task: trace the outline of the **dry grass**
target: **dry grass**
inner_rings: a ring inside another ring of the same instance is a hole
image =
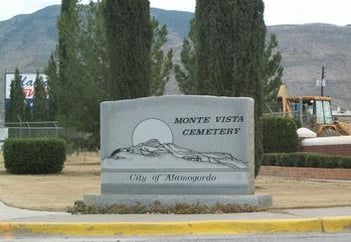
[[[13,175],[6,173],[3,161],[0,161],[0,199],[7,204],[13,206],[21,208],[28,208],[42,210],[47,210],[64,211],[68,206],[72,206],[75,200],[82,200],[84,194],[100,194],[100,166],[98,154],[92,153],[84,153],[79,155],[74,155],[67,157],[64,169],[60,174],[48,175]]]
[[[308,179],[298,179],[279,177],[269,177],[259,176],[256,182],[256,193],[273,194],[273,208],[305,208],[322,207],[345,206],[351,206],[351,181],[322,180]]]
[[[2,159],[0,162],[0,199],[9,205],[17,207],[44,210],[64,211],[69,206],[73,206],[75,200],[82,200],[84,194],[100,194],[100,166],[98,154],[92,153],[82,153],[79,155],[70,155],[65,163],[65,167],[62,173],[55,175],[13,175],[6,173]],[[336,206],[351,205],[351,181],[327,181],[307,180],[276,177],[259,177],[256,181],[256,193],[273,194],[273,208],[313,207]]]

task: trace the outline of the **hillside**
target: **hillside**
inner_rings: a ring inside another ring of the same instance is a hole
[[[34,72],[38,69],[41,70],[46,64],[49,56],[54,49],[57,43],[57,37],[58,35],[56,25],[60,9],[60,5],[53,5],[38,11],[32,14],[23,15],[19,15],[9,20],[0,22],[0,73],[4,73],[6,70],[13,71],[16,66],[20,67],[21,71],[26,72]],[[188,30],[188,23],[192,17],[192,13],[176,11],[167,11],[153,8],[150,13],[159,20],[161,24],[167,24],[170,34],[170,40],[168,45],[173,47],[179,45],[187,34]]]
[[[41,69],[47,64],[48,57],[55,47],[57,42],[57,36],[56,23],[59,10],[59,6],[52,6],[31,14],[17,16],[9,20],[0,22],[0,72],[3,73],[7,70],[12,72],[17,65],[23,71],[35,72],[37,69]]]
[[[283,80],[288,86],[290,95],[318,95],[320,90],[316,85],[316,80],[320,79],[322,65],[326,66],[327,87],[325,89],[325,95],[330,95],[335,99],[334,106],[340,106],[351,110],[351,100],[349,96],[351,85],[351,71],[349,67],[351,63],[351,27],[342,27],[326,24],[308,24],[304,25],[281,25],[268,27],[268,33],[276,33],[279,43],[279,49],[282,54],[284,70]],[[0,73],[7,71],[13,71],[17,65],[22,72],[32,72],[43,69],[49,56],[57,44],[57,34],[56,23],[60,8],[57,4],[43,9],[32,14],[17,16],[9,20],[0,22]],[[151,14],[157,18],[162,24],[166,23],[169,28],[169,34],[167,48],[173,48],[175,53],[175,62],[179,62],[182,42],[189,29],[189,22],[193,15],[192,13],[177,11],[169,11],[158,9],[151,9]],[[173,94],[179,92],[174,78],[167,86],[166,94]]]
[[[320,87],[316,87],[316,80],[321,79],[321,71],[323,64],[327,70],[325,74],[327,83],[323,93],[334,98],[334,106],[340,106],[351,109],[351,99],[350,95],[351,85],[351,50],[351,27],[342,27],[326,24],[307,24],[305,25],[288,25],[272,26],[268,28],[269,33],[275,33],[279,42],[279,49],[282,54],[282,63],[284,67],[284,74],[283,81],[287,84],[290,94],[299,95],[321,95]]]

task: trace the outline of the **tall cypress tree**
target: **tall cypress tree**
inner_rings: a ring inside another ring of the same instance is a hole
[[[233,34],[234,28],[237,20],[234,13],[236,1],[226,0],[217,1],[203,0],[205,1],[199,0],[197,2],[195,16],[195,24],[197,39],[197,63],[198,70],[197,74],[198,82],[198,88],[199,94],[222,95],[233,96],[232,91],[234,87],[232,74],[233,62],[233,56],[237,50],[233,49],[233,45],[232,41],[235,41]]]
[[[266,30],[264,22],[264,5],[262,0],[237,0],[238,8],[238,19],[237,24],[238,40],[236,48],[239,52],[240,58],[235,57],[235,64],[233,74],[236,83],[240,83],[239,89],[235,90],[236,96],[247,96],[255,98],[255,155],[256,167],[255,174],[258,174],[263,152],[262,139],[262,123],[261,119],[263,108],[263,75],[262,70],[264,51]]]
[[[83,15],[84,19],[79,22],[81,23],[78,35],[79,51],[82,71],[79,82],[82,84],[80,101],[75,104],[79,112],[77,110],[77,118],[76,127],[80,130],[89,134],[89,148],[98,147],[100,138],[100,104],[101,102],[109,99],[108,78],[108,53],[106,47],[106,34],[104,20],[104,9],[103,2],[90,2],[89,6],[80,6],[81,10],[79,11],[87,13]]]
[[[59,63],[59,71],[60,69],[59,76],[61,82],[67,82],[69,72],[67,70],[74,55],[75,44],[74,35],[77,29],[77,17],[76,8],[78,0],[62,0],[61,6],[61,10],[59,19],[58,24],[59,35],[58,48],[58,55],[60,60]]]
[[[20,73],[18,66],[15,70],[14,81],[13,79],[11,83],[10,96],[10,101],[6,110],[5,118],[6,122],[13,122],[26,121],[25,112],[26,109],[25,96],[22,86],[22,77]]]
[[[264,45],[265,27],[263,19],[263,2],[260,0],[224,0],[220,1],[198,0],[197,3],[195,16],[196,20],[195,25],[196,29],[198,69],[199,93],[216,95],[239,96],[244,94],[255,98],[255,90],[260,79],[260,68]]]
[[[185,94],[198,94],[197,71],[196,43],[195,26],[195,19],[193,19],[190,24],[190,30],[188,34],[188,38],[183,40],[182,50],[180,56],[182,65],[175,65],[175,77],[177,81],[180,91]]]
[[[44,71],[44,72],[47,76],[47,81],[48,83],[47,90],[50,97],[48,100],[49,104],[49,115],[48,119],[51,120],[55,120],[58,108],[57,105],[59,104],[56,100],[60,99],[59,93],[61,93],[59,82],[58,63],[58,59],[57,48],[50,56],[48,63]]]
[[[48,86],[51,115],[63,125],[76,128],[89,134],[89,140],[97,146],[99,141],[99,103],[106,100],[112,100],[162,94],[164,86],[168,79],[169,72],[172,68],[172,52],[170,51],[166,54],[162,51],[162,46],[166,40],[167,31],[165,26],[158,26],[157,21],[153,21],[151,26],[149,15],[149,6],[147,0],[127,1],[106,0],[95,2],[91,2],[86,6],[77,4],[77,0],[63,0],[58,24],[59,30],[59,44],[51,56],[45,71],[48,77]],[[153,29],[155,36],[151,40]]]
[[[257,174],[262,154],[262,138],[261,121],[263,97],[262,82],[262,64],[266,29],[263,18],[264,5],[262,0],[223,0],[219,1],[203,0],[197,0],[195,18],[195,22],[197,45],[197,67],[198,93],[203,94],[233,96],[247,96],[255,99],[255,146],[256,174]]]
[[[43,79],[39,74],[39,72],[37,72],[35,81],[34,86],[34,95],[33,100],[32,115],[33,121],[48,121],[49,119],[49,111],[47,95],[46,93],[44,80]]]
[[[279,88],[282,83],[283,68],[281,64],[281,56],[280,52],[275,49],[278,47],[278,42],[275,35],[271,34],[269,41],[266,43],[265,52],[264,50],[263,71],[262,69],[263,77],[264,101],[265,105],[264,110],[265,112],[278,111],[277,99],[277,95],[279,90]]]
[[[166,84],[169,80],[170,76],[169,78],[170,73],[173,68],[173,64],[172,60],[173,56],[173,52],[172,49],[168,51],[166,55],[164,53],[163,47],[167,40],[167,33],[168,33],[166,25],[160,26],[158,21],[153,17],[151,21],[152,35],[152,41],[150,54],[151,66],[151,72],[150,95],[156,95],[158,96],[163,94]]]
[[[54,92],[58,95],[55,99],[58,109],[57,111],[62,120],[66,121],[70,119],[75,112],[75,103],[79,100],[80,92],[79,80],[80,78],[79,54],[77,50],[77,34],[79,26],[79,21],[77,7],[78,0],[62,0],[61,11],[58,23],[59,39],[57,52],[58,62],[58,83],[51,85],[57,88]]]
[[[109,55],[110,65],[109,88],[111,91],[111,99],[126,99],[140,97],[149,95],[151,75],[150,62],[150,57],[151,39],[152,35],[151,31],[149,9],[149,0],[106,0],[105,9],[105,18],[107,38],[107,47]]]

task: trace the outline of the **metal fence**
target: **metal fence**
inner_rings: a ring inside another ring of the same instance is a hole
[[[58,122],[53,121],[49,122],[4,122],[3,127],[8,129],[8,137],[11,138],[40,138],[59,137],[63,130],[62,127],[58,127]]]
[[[278,112],[264,113],[263,116],[266,117],[275,117],[279,118],[286,117],[290,117],[301,121],[303,117],[301,115],[299,112],[293,111],[295,112]]]
[[[96,144],[91,142],[91,135],[88,133],[78,131],[76,128],[70,127],[61,127],[57,121],[33,122],[24,122],[18,117],[19,122],[5,122],[5,109],[0,109],[0,149],[1,149],[3,142],[8,138],[63,138],[66,142],[67,152],[77,152],[88,149],[95,149]]]

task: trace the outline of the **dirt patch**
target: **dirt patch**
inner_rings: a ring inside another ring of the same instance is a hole
[[[351,181],[329,180],[299,179],[279,177],[275,177],[259,176],[256,181],[256,193],[261,194],[273,194],[273,208],[307,208],[322,207],[345,206],[351,206]]]
[[[78,155],[68,156],[63,172],[56,175],[13,175],[6,173],[3,161],[0,159],[0,199],[7,204],[15,207],[42,210],[64,211],[69,206],[73,206],[74,201],[83,199],[84,194],[100,194],[100,164],[98,154],[92,153],[82,153]],[[256,193],[273,195],[273,208],[297,208],[351,205],[351,181],[316,180],[308,179],[295,179],[291,178],[259,176],[256,181]]]
[[[4,166],[3,160],[0,161],[0,199],[5,203],[12,206],[22,208],[27,208],[39,210],[45,210],[64,211],[68,206],[72,206],[75,200],[82,200],[84,194],[100,194],[100,166],[98,154],[92,153],[84,153],[84,154],[68,156],[63,170],[60,174],[48,175],[13,175],[6,173]]]

